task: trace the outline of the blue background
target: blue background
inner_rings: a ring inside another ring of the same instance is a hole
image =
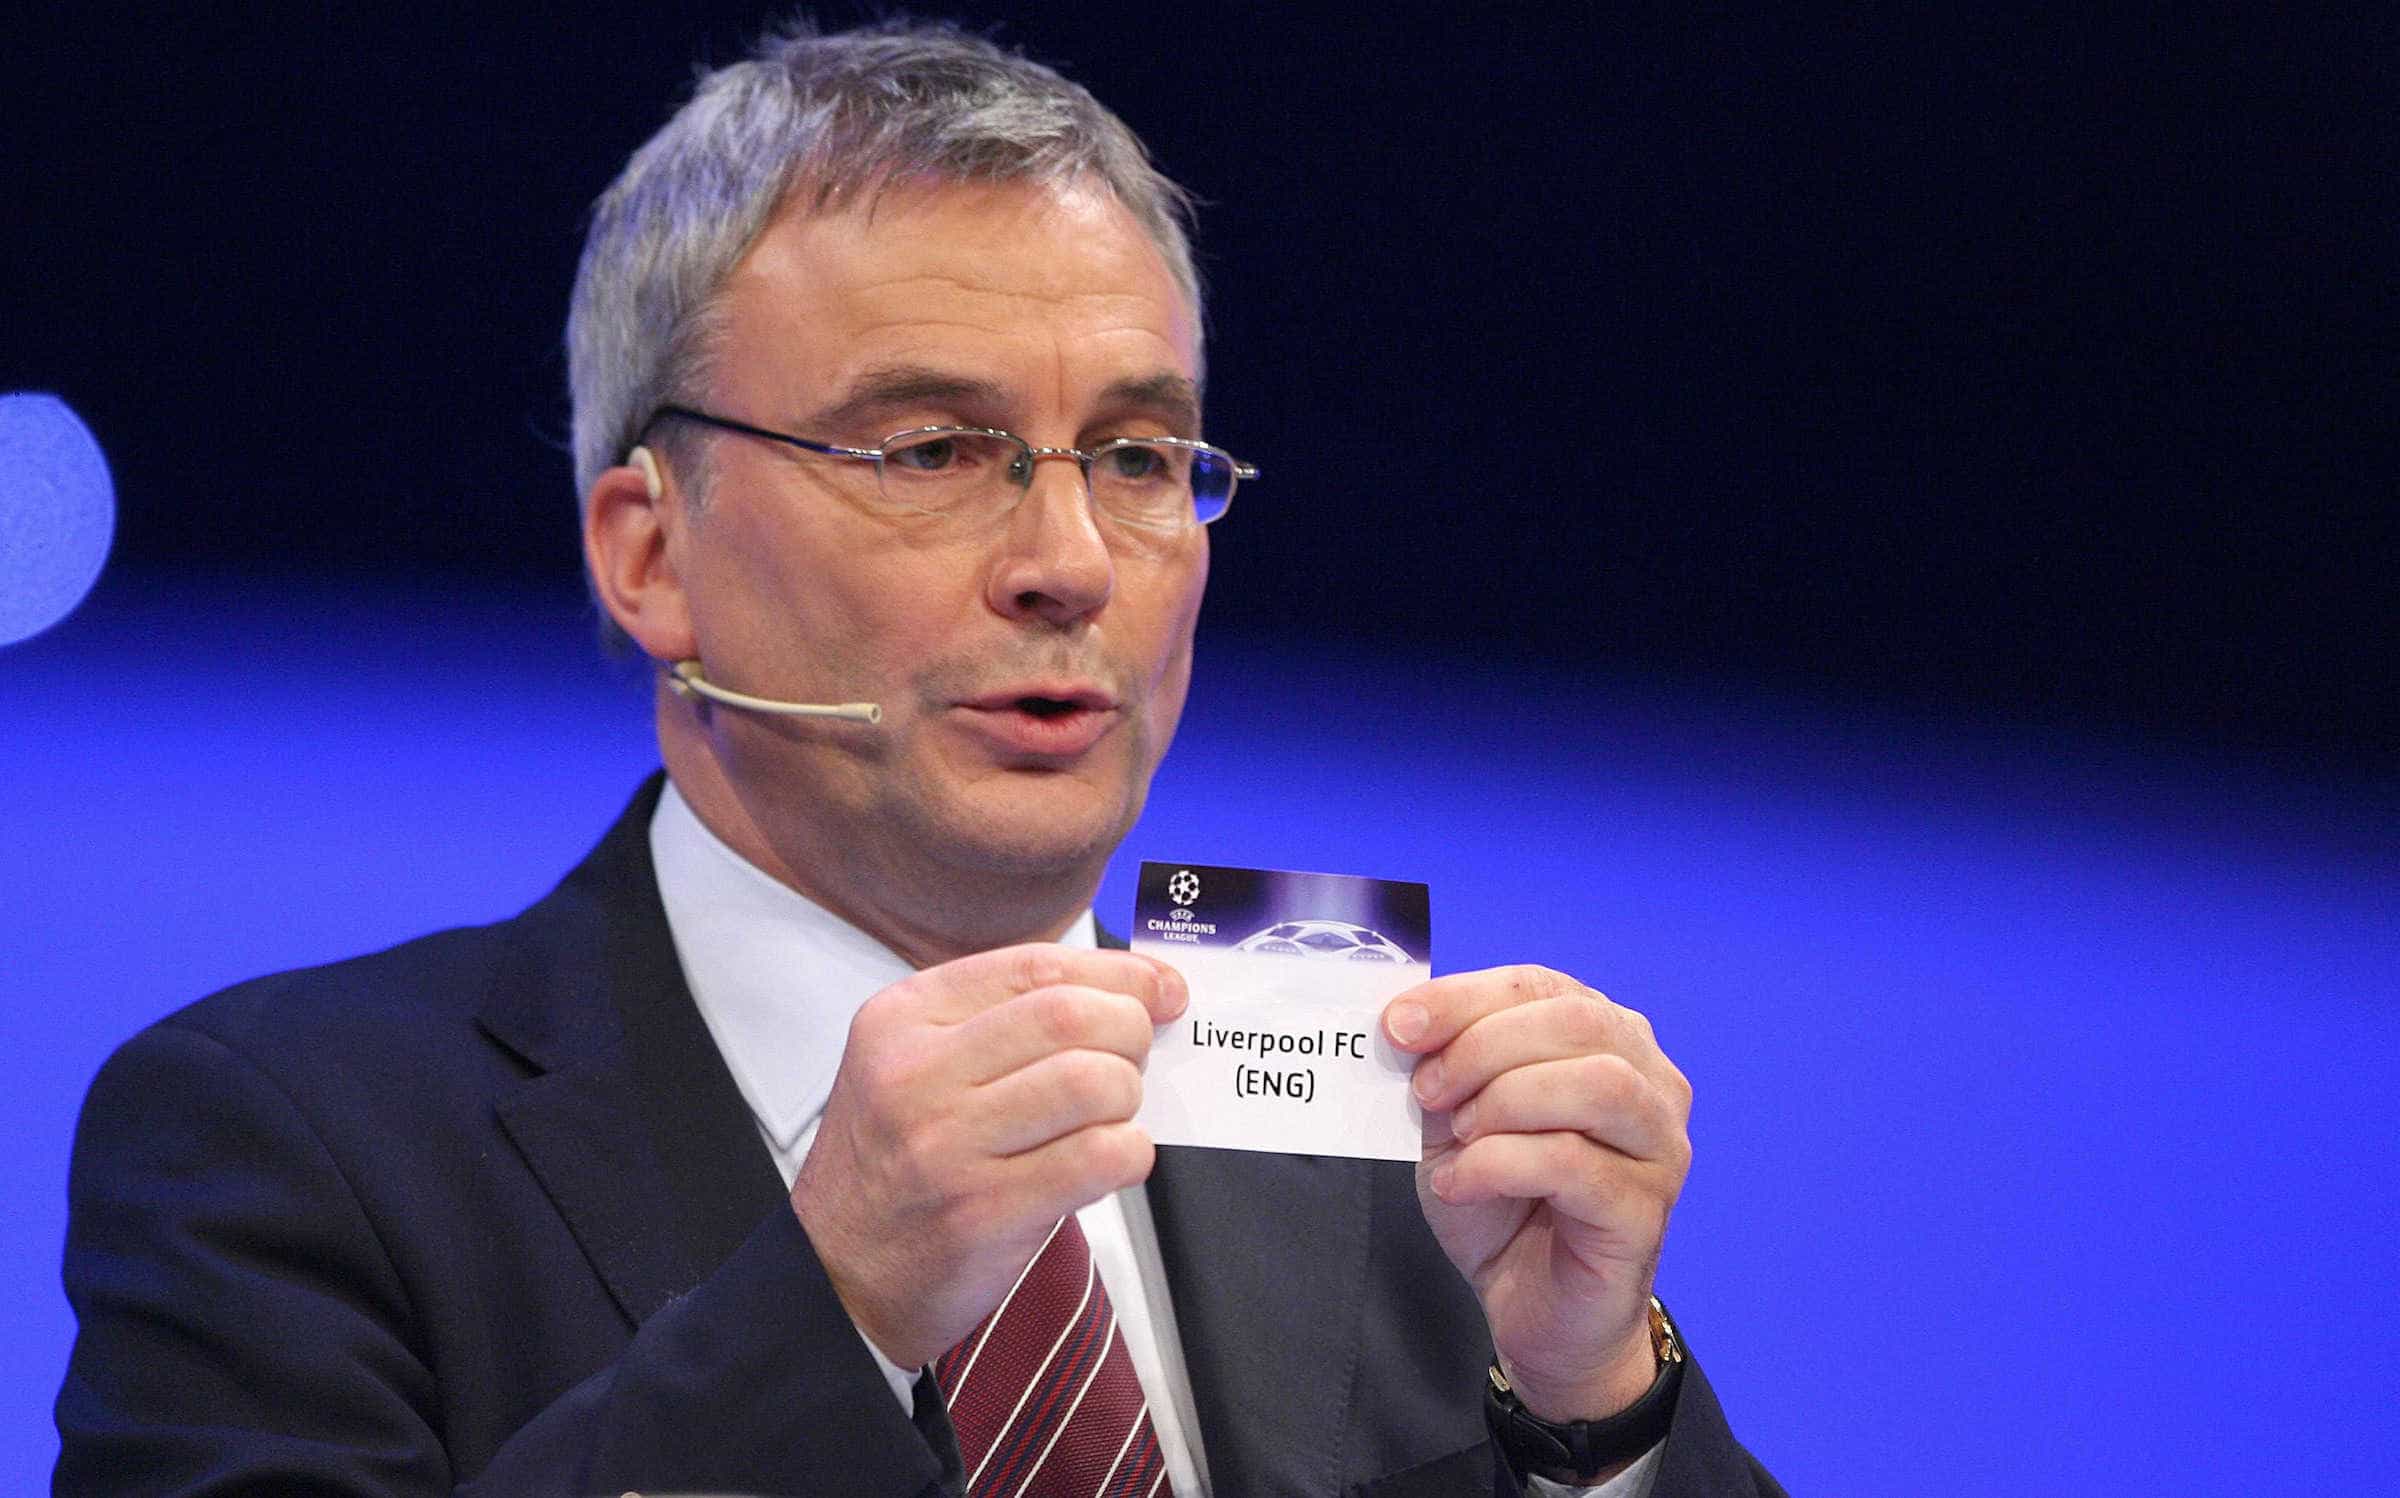
[[[1426,877],[1447,969],[1526,959],[1567,968],[1645,1011],[1697,1089],[1695,1166],[1673,1226],[1661,1281],[1745,1437],[1797,1493],[1976,1495],[2380,1491],[2400,1462],[2392,1203],[2400,1194],[2399,876],[2388,786],[2292,778],[2249,762],[2051,732],[1996,733],[1599,674],[1448,672],[1403,655],[1315,654],[1207,635],[1191,714],[1098,907],[1121,925],[1144,853]],[[13,937],[0,983],[0,1049],[12,1058],[0,1167],[0,1492],[37,1491],[55,1448],[46,1413],[72,1329],[55,1280],[67,1143],[81,1087],[115,1041],[178,1003],[262,969],[332,958],[529,902],[589,845],[652,760],[642,691],[586,648],[588,622],[568,595],[162,582],[118,576],[68,625],[0,657],[0,818],[12,832],[0,892]]]

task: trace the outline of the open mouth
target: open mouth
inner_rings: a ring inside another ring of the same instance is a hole
[[[1078,756],[1095,745],[1116,726],[1119,703],[1098,689],[1087,690],[1061,683],[1066,690],[1059,696],[1047,692],[1001,693],[961,703],[975,731],[1008,755],[1028,755],[1045,759]]]

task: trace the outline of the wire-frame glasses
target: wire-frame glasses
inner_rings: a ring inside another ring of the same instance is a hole
[[[876,464],[881,499],[896,509],[925,514],[1001,511],[1013,506],[1030,485],[1038,461],[1070,458],[1081,468],[1094,509],[1115,522],[1167,531],[1212,522],[1226,513],[1238,482],[1259,478],[1259,469],[1210,444],[1174,437],[1129,437],[1107,440],[1088,449],[1037,447],[1006,430],[930,425],[891,434],[873,449],[821,443],[672,403],[658,408],[644,428],[669,416],[814,453]]]

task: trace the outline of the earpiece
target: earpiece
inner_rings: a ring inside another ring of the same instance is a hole
[[[663,497],[663,478],[657,461],[647,446],[637,445],[630,450],[625,459],[625,464],[639,470],[644,479],[648,497],[655,502]]]

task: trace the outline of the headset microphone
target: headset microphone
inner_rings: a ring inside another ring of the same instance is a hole
[[[762,698],[728,689],[707,681],[697,660],[683,660],[670,668],[669,687],[681,697],[697,696],[740,709],[777,716],[812,718],[879,724],[882,711],[877,703],[810,704]]]
[[[677,695],[688,699],[696,696],[739,709],[771,715],[879,724],[882,715],[878,703],[810,704],[762,698],[728,689],[707,681],[699,661],[685,659],[671,665],[668,685]],[[663,481],[657,461],[646,446],[635,446],[627,455],[626,464],[641,473],[650,498],[655,501],[663,495]]]

